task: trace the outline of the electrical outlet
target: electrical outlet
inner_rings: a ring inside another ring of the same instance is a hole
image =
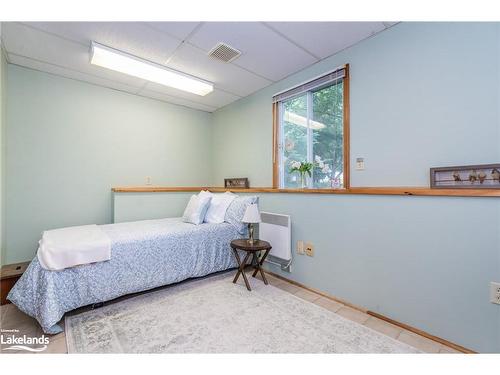
[[[304,253],[304,242],[300,240],[298,241],[297,242],[297,253],[303,255]]]
[[[490,285],[490,302],[494,303],[495,304],[500,304],[500,283],[495,282],[491,282]]]
[[[306,243],[305,246],[305,254],[312,257],[314,256],[314,247],[312,243]]]
[[[147,176],[145,180],[145,184],[148,185],[152,185],[152,178],[149,176]]]

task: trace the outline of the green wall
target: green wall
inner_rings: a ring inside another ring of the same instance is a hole
[[[29,260],[34,256],[42,230],[66,226],[111,222],[111,187],[122,185],[144,185],[146,176],[150,176],[154,185],[175,186],[208,185],[211,177],[211,114],[84,83],[8,64],[8,105],[6,133],[7,158],[6,171],[6,263]]]
[[[252,186],[270,186],[272,182],[272,126],[271,99],[273,94],[346,63],[350,64],[351,82],[351,167],[357,157],[365,157],[366,170],[351,172],[351,186],[429,186],[429,167],[500,162],[499,82],[500,52],[499,23],[402,23],[214,113],[213,146],[213,184],[220,185],[224,177],[249,177]],[[268,267],[284,276],[480,352],[500,352],[500,306],[489,303],[489,281],[500,281],[500,200],[495,198],[403,197],[284,194],[260,194],[260,205],[263,210],[291,215],[293,245],[297,240],[310,241],[315,245],[315,257],[294,255],[293,273],[285,273],[273,266]]]

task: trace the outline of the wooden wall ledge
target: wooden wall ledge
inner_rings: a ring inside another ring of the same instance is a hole
[[[196,192],[202,190],[208,190],[214,192],[220,192],[231,191],[237,193],[278,193],[301,194],[337,194],[360,195],[388,195],[411,196],[446,196],[469,197],[500,197],[500,189],[433,189],[422,187],[353,187],[349,189],[282,189],[259,187],[244,189],[228,189],[221,187],[172,187],[150,186],[142,187],[113,187],[112,191],[118,193],[133,193],[156,192]]]

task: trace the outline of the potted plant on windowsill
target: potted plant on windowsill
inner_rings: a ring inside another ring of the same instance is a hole
[[[295,161],[291,163],[291,165],[290,173],[296,172],[300,174],[300,181],[301,185],[300,185],[302,189],[306,189],[308,186],[307,180],[307,176],[312,177],[312,171],[314,164],[309,162],[304,162]]]

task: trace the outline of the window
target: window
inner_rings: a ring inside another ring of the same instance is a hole
[[[348,65],[328,74],[281,93],[277,94],[273,97],[274,135],[274,187],[285,188],[301,188],[305,187],[319,189],[345,188],[349,187],[348,148],[348,94],[349,90],[348,79]],[[303,173],[294,169],[299,163],[309,163],[311,170],[311,177],[307,172]]]

